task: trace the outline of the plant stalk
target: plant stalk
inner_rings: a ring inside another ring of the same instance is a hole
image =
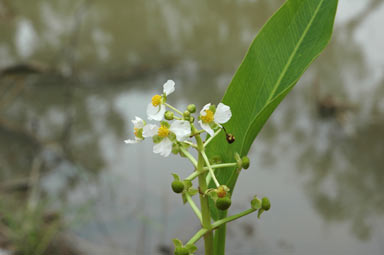
[[[206,182],[205,173],[203,173],[198,176],[199,187],[200,191],[200,199],[202,219],[202,227],[205,229],[211,230],[211,219],[208,200],[208,197],[203,195],[208,187]],[[204,151],[204,147],[203,142],[199,134],[195,136],[198,148],[198,158],[197,167],[196,171],[200,173],[204,171],[204,159],[202,153]],[[212,231],[208,231],[208,232],[204,234],[205,255],[213,255],[213,235]],[[194,133],[196,132],[196,128],[192,124],[192,132]]]

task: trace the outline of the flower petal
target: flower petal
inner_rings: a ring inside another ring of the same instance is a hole
[[[171,130],[175,134],[178,141],[184,141],[191,133],[191,126],[189,121],[181,120],[176,120],[171,124],[170,128],[170,132]]]
[[[143,120],[144,119],[138,118],[140,117],[135,116],[135,120],[132,120],[133,125],[134,123],[134,128],[136,128],[140,129],[144,127],[145,123]]]
[[[166,107],[165,106],[161,104],[161,105],[154,107],[150,102],[147,107],[147,111],[148,119],[151,120],[161,121],[163,119],[165,111],[166,111]]]
[[[232,114],[229,106],[226,105],[222,103],[219,103],[216,109],[216,111],[214,116],[214,120],[216,123],[220,123],[222,124],[227,122],[231,118]]]
[[[163,86],[163,93],[167,94],[165,95],[167,96],[175,91],[175,82],[172,80],[168,80]]]
[[[211,103],[209,103],[205,105],[200,112],[200,113],[201,116],[205,116],[206,114],[206,110],[208,110],[211,105]]]
[[[158,133],[158,129],[159,127],[155,125],[151,124],[147,124],[149,125],[144,126],[143,131],[143,137],[151,137],[157,134]]]
[[[153,150],[154,153],[158,153],[162,156],[165,157],[169,156],[172,150],[172,143],[168,138],[164,138],[160,143],[154,145]]]
[[[209,135],[213,136],[214,135],[214,131],[213,130],[210,126],[209,124],[203,123],[200,119],[199,123],[203,130],[204,129]]]
[[[141,141],[142,140],[137,139],[133,140],[132,139],[128,139],[123,141],[127,144],[135,144]]]

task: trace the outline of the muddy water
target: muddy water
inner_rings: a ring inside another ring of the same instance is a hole
[[[85,254],[162,254],[174,236],[186,241],[198,227],[198,223],[189,209],[183,206],[178,198],[170,192],[171,172],[178,172],[183,177],[190,173],[192,166],[175,156],[165,159],[153,154],[149,143],[132,146],[124,145],[123,140],[132,135],[131,119],[136,115],[144,117],[148,100],[169,77],[176,81],[177,87],[169,102],[181,108],[192,102],[201,107],[207,102],[218,102],[252,39],[265,21],[284,2],[279,0],[231,1],[120,1],[1,0],[0,5],[0,66],[4,71],[0,81],[0,179],[5,182],[27,178],[35,162],[41,162],[39,183],[43,197],[65,215],[68,228],[66,233]],[[384,54],[381,49],[384,44],[384,3],[379,0],[363,1],[341,0],[333,39],[329,46],[303,77],[297,86],[280,106],[260,134],[250,152],[252,166],[239,178],[232,213],[248,208],[250,198],[255,194],[269,196],[273,209],[259,220],[253,215],[229,226],[227,254],[383,254],[384,184]]]

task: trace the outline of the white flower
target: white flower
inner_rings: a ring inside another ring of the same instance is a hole
[[[152,97],[152,102],[148,104],[147,109],[148,120],[153,120],[160,121],[163,119],[166,108],[164,104],[165,102],[166,96],[167,96],[174,92],[175,88],[175,82],[172,80],[168,80],[163,86],[163,95],[156,95]]]
[[[203,130],[204,129],[209,135],[213,136],[214,134],[214,130],[213,132],[212,126],[218,125],[219,127],[230,119],[232,115],[230,108],[230,107],[220,102],[215,110],[213,106],[212,108],[210,103],[206,105],[205,105],[201,111],[200,112],[200,118],[199,123]]]
[[[143,137],[152,137],[156,136],[161,140],[153,146],[153,153],[158,153],[162,156],[166,157],[169,156],[172,150],[172,145],[173,143],[170,137],[172,133],[176,136],[176,140],[183,141],[188,138],[191,132],[191,127],[189,121],[179,120],[175,120],[169,127],[169,124],[165,122],[162,122],[160,127],[156,125],[151,124],[144,126],[143,131]]]
[[[134,132],[135,138],[134,140],[130,139],[125,140],[124,142],[128,144],[132,144],[137,143],[143,140],[144,139],[142,133],[143,133],[143,129],[145,125],[145,121],[140,118],[136,116],[134,120],[132,120],[132,122],[134,125]]]

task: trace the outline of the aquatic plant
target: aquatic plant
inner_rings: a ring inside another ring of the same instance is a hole
[[[244,59],[228,87],[222,100],[216,105],[209,103],[196,112],[196,105],[190,104],[184,112],[167,103],[167,98],[175,91],[175,83],[169,79],[163,86],[163,93],[153,96],[147,107],[148,119],[159,123],[156,124],[149,123],[138,117],[132,120],[134,126],[134,138],[124,141],[130,144],[141,142],[149,138],[154,142],[153,152],[166,157],[173,153],[189,159],[194,168],[194,172],[186,178],[180,178],[175,172],[173,175],[172,190],[181,196],[184,203],[188,203],[201,223],[201,229],[195,233],[189,241],[183,242],[178,239],[173,239],[176,255],[193,254],[197,249],[195,244],[200,238],[204,238],[205,255],[225,255],[226,224],[244,216],[257,211],[259,216],[272,207],[268,197],[260,198],[256,196],[250,202],[250,208],[238,214],[227,216],[236,182],[240,173],[249,167],[250,161],[247,154],[255,138],[273,111],[294,86],[307,68],[327,45],[331,37],[338,0],[287,0],[283,5],[269,20],[260,31],[252,43]],[[199,194],[200,208],[192,201],[192,196]],[[197,151],[197,160],[190,152],[191,148]],[[192,181],[198,179],[198,186],[194,187]],[[202,140],[205,132],[206,138]]]

